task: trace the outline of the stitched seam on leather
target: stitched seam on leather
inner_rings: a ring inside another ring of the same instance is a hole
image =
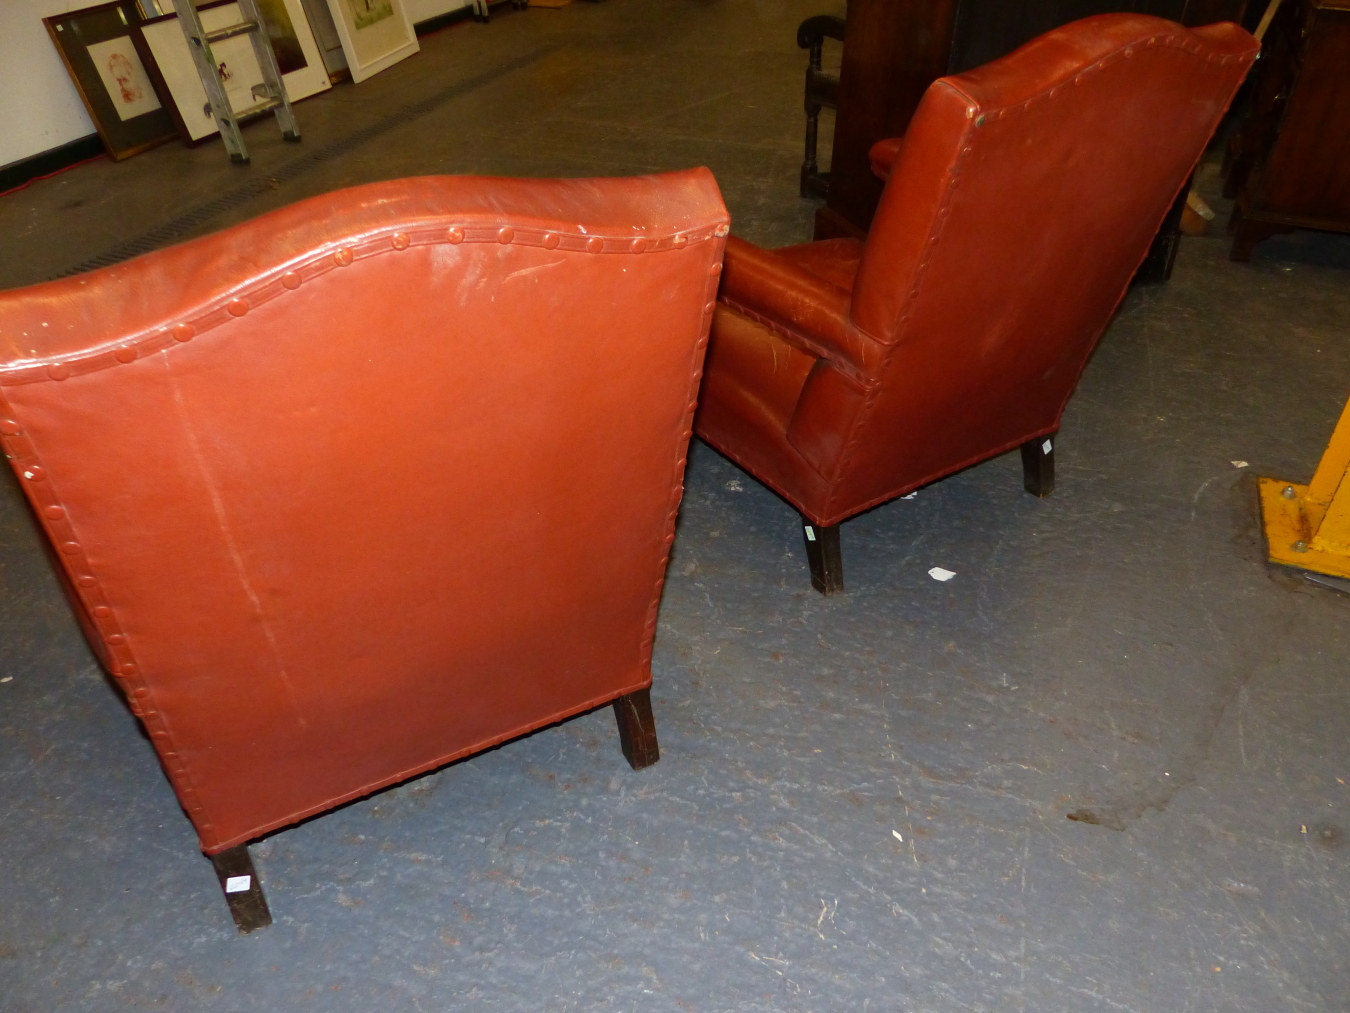
[[[1155,35],[1143,40],[1135,40],[1120,46],[1077,73],[1012,106],[1005,106],[993,111],[1001,120],[1011,113],[1027,111],[1033,102],[1048,96],[1053,98],[1063,88],[1081,82],[1088,73],[1101,70],[1118,59],[1131,57],[1137,48],[1162,46],[1179,49],[1201,57],[1208,63],[1217,63],[1225,66],[1235,61],[1251,63],[1255,55],[1202,54],[1206,47],[1187,31],[1186,36],[1175,34],[1163,36]],[[886,371],[897,348],[902,344],[903,330],[932,254],[932,249],[940,239],[964,162],[971,149],[968,139],[992,111],[985,111],[967,125],[961,136],[961,152],[956,161],[939,212],[939,225],[925,244],[909,295],[906,310],[897,324],[895,342],[883,345],[885,352],[876,372],[880,375]],[[879,396],[880,386],[875,386],[870,391],[852,424],[852,434],[840,459],[839,474],[844,471]],[[937,82],[950,89],[978,108],[979,101],[948,78]],[[833,510],[838,491],[832,489],[826,508]],[[1060,408],[1060,415],[1072,392],[1072,388]],[[1108,324],[1103,324],[1096,340],[1103,334]],[[1127,282],[1120,299],[1129,287]],[[877,500],[868,505],[886,501]],[[967,116],[975,116],[972,110]],[[862,327],[857,329],[868,334]]]
[[[1001,119],[1012,113],[1027,111],[1033,102],[1048,96],[1052,98],[1069,85],[1080,83],[1088,73],[1101,70],[1118,59],[1131,57],[1136,49],[1156,47],[1160,44],[1200,56],[1206,47],[1187,31],[1186,36],[1175,34],[1151,37],[1126,43],[1095,61],[1092,65],[1014,105],[983,112],[966,127],[961,136],[961,150],[938,213],[939,226],[925,244],[909,295],[906,310],[898,323],[896,340],[883,346],[886,350],[877,370],[880,375],[887,369],[896,349],[902,344],[903,330],[932,254],[932,248],[940,239],[963,165],[972,148],[968,142],[973,132],[993,113]],[[869,391],[861,410],[855,415],[851,437],[840,459],[839,472],[843,472],[859,441],[869,415],[879,395],[880,386]],[[1225,65],[1235,61],[1250,63],[1254,56],[1219,54],[1212,52],[1203,56],[1204,62]],[[979,101],[948,78],[938,82],[978,108]],[[826,506],[832,511],[837,498],[836,491],[832,491]],[[1071,389],[1060,408],[1060,415],[1072,393]],[[1103,325],[1097,336],[1098,341],[1108,325]],[[886,500],[873,501],[869,506]],[[1128,288],[1128,280],[1121,297]],[[972,110],[967,116],[975,116]]]
[[[274,830],[293,825],[311,816],[328,811],[347,802],[366,796],[424,773],[446,765],[458,759],[482,752],[499,744],[561,722],[615,700],[622,696],[650,686],[651,682],[649,678],[613,693],[608,692],[541,720],[532,721],[508,732],[490,737],[465,748],[413,766],[390,776],[372,781],[357,789],[334,796],[325,801],[279,819],[257,824],[244,832],[210,845],[213,854],[237,844],[252,840]]]
[[[466,219],[390,226],[361,235],[334,240],[300,258],[283,263],[219,295],[198,309],[99,348],[0,367],[0,386],[56,381],[129,363],[182,342],[241,317],[261,305],[298,290],[319,277],[367,258],[420,246],[486,243],[533,247],[560,252],[598,254],[648,254],[684,249],[691,243],[714,239],[727,225],[708,225],[662,235],[638,237],[573,233],[530,226],[513,226],[509,222],[473,223]]]
[[[978,123],[969,120],[961,135],[959,154],[948,174],[947,188],[937,212],[937,226],[926,241],[909,290],[905,312],[897,323],[895,341],[887,344],[876,370],[878,377],[884,375],[903,340],[905,327],[932,255],[933,249],[940,239],[947,222],[949,209],[961,178],[961,171],[971,150],[969,140]],[[836,476],[845,472],[871,412],[880,396],[881,386],[878,380],[872,386],[850,422],[850,437],[839,459]],[[832,488],[826,504],[827,513],[833,510],[837,497],[837,486]]]
[[[649,673],[661,597],[674,539],[674,532],[684,488],[683,478],[687,462],[689,442],[692,438],[704,363],[722,270],[713,272],[714,264],[720,267],[725,239],[714,247],[715,257],[707,267],[709,281],[705,284],[705,301],[701,317],[701,328],[690,354],[690,386],[687,397],[688,403],[681,429],[681,444],[678,448],[672,470],[672,484],[663,539],[666,551],[657,568],[657,576],[639,650],[639,664]],[[716,234],[724,238],[730,227],[724,224],[717,227]]]
[[[763,475],[748,462],[754,456],[737,447],[741,445],[730,439],[723,433],[711,435],[700,429],[699,436],[720,453],[731,459],[734,463],[778,495],[800,512],[807,513],[792,493],[774,480]],[[789,444],[790,449],[801,459],[800,453]],[[809,462],[802,461],[809,467]]]
[[[178,752],[161,711],[155,705],[153,691],[144,678],[126,633],[120,627],[51,479],[46,474],[36,449],[1,392],[0,412],[6,420],[15,420],[17,433],[0,433],[0,441],[34,511],[83,605],[91,625],[98,631],[111,664],[111,673],[123,690],[131,710],[143,723],[176,794],[194,822],[202,831],[211,829],[210,817]]]
[[[1031,434],[1007,443],[998,448],[974,455],[950,467],[934,472],[915,482],[900,486],[851,508],[844,516],[827,521],[817,521],[822,526],[828,526],[842,521],[911,491],[954,474],[966,468],[997,456],[1043,436],[1052,435],[1058,432],[1058,416],[1053,426],[1036,431]]]

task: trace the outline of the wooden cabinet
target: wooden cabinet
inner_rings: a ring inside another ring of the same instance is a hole
[[[1274,234],[1304,228],[1350,232],[1350,0],[1285,0],[1267,32],[1249,114],[1230,145],[1226,195],[1238,198],[1230,225],[1234,238],[1229,258],[1236,261],[1249,261],[1255,244]]]
[[[859,236],[868,231],[883,185],[871,175],[867,151],[878,140],[903,134],[924,91],[938,77],[967,70],[1006,54],[1045,31],[1085,16],[1116,11],[1138,11],[1194,25],[1223,20],[1242,21],[1249,0],[1018,0],[849,0],[839,85],[838,103],[827,200],[816,216],[815,237]]]

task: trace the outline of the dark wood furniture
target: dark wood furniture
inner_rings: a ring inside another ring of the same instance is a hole
[[[1257,243],[1273,235],[1303,228],[1350,232],[1350,0],[1284,0],[1267,33],[1246,121],[1230,143],[1226,196],[1237,198],[1229,228],[1234,237],[1229,259],[1248,262]]]
[[[823,108],[836,109],[839,80],[838,75],[822,70],[823,46],[826,37],[842,43],[845,30],[844,19],[829,15],[817,15],[802,22],[797,31],[797,45],[810,53],[805,77],[804,104],[807,119],[806,126],[804,159],[801,171],[800,194],[804,197],[813,196],[824,197],[828,194],[829,174],[820,172],[817,161],[818,117]]]
[[[1005,0],[849,0],[827,200],[816,216],[814,238],[862,237],[868,230],[884,185],[871,172],[867,154],[875,141],[904,134],[915,108],[929,84],[938,77],[967,70],[1004,55],[1054,27],[1094,14],[1131,11],[1163,17],[1192,26],[1227,20],[1242,22],[1249,0],[1025,0],[1015,4]],[[1175,252],[1176,228],[1165,226],[1149,259],[1165,278]]]

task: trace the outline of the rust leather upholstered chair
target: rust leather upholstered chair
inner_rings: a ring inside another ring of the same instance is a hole
[[[890,176],[867,240],[835,239],[767,251],[733,237],[728,243],[696,429],[700,436],[787,499],[801,513],[814,586],[827,594],[843,589],[837,525],[846,518],[982,460],[1022,446],[1028,491],[1045,496],[1053,484],[1052,436],[1089,355],[1259,48],[1249,34],[1229,23],[1192,30],[1149,16],[1114,14],[1085,19],[1046,34],[1008,56],[967,74],[940,79],[928,89],[903,140],[880,145],[873,162]]]
[[[52,544],[84,631],[145,728],[245,931],[270,920],[246,844],[262,834],[561,719],[613,701],[625,755],[636,769],[658,759],[649,700],[651,647],[728,219],[711,173],[698,170],[631,179],[535,180],[439,177],[374,184],[311,199],[222,232],[91,274],[0,294],[0,433],[13,467]]]

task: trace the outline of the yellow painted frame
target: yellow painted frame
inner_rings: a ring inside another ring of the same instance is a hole
[[[1311,482],[1305,486],[1265,477],[1260,478],[1260,497],[1269,557],[1272,562],[1350,579],[1350,403],[1347,403]]]

